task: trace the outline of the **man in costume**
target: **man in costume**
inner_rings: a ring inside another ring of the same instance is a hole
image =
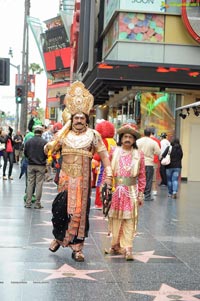
[[[118,129],[119,139],[119,146],[116,147],[111,155],[111,166],[113,171],[114,183],[114,189],[110,209],[108,214],[109,220],[109,229],[112,234],[111,246],[110,250],[104,252],[114,255],[124,254],[125,260],[133,260],[133,255],[132,251],[133,245],[133,240],[136,233],[136,229],[138,217],[138,207],[143,204],[144,192],[146,182],[145,171],[144,156],[142,152],[138,151],[136,143],[136,139],[140,137],[136,124],[133,123],[124,125]]]
[[[106,120],[102,120],[96,124],[95,129],[100,133],[104,143],[108,151],[109,154],[112,148],[112,147],[116,146],[116,142],[113,138],[115,133],[115,129],[113,124],[110,122]],[[96,188],[95,204],[95,208],[98,209],[102,209],[101,191],[100,193],[103,177],[104,167],[101,160],[100,156],[96,153],[93,158],[93,165],[94,163],[96,167],[97,166]]]
[[[69,113],[68,119],[63,127],[58,133],[54,141],[48,143],[45,148],[46,153],[58,151],[62,148],[62,161],[60,175],[59,174],[58,192],[59,192],[52,205],[52,212],[53,234],[55,237],[50,246],[49,251],[56,252],[60,246],[72,248],[72,258],[76,261],[84,261],[84,256],[82,252],[85,239],[88,235],[89,227],[90,194],[91,186],[91,161],[94,153],[98,152],[104,165],[106,174],[105,181],[109,187],[112,183],[112,172],[107,151],[100,134],[96,131],[88,127],[89,119],[89,112],[93,105],[93,97],[81,82],[76,81],[67,90],[65,98],[65,104]]]

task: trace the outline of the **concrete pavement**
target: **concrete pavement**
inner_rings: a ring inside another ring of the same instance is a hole
[[[77,264],[71,257],[71,250],[61,248],[55,253],[51,253],[48,249],[52,237],[51,214],[51,205],[56,193],[56,187],[52,181],[44,184],[42,203],[45,207],[41,210],[33,209],[25,209],[23,200],[25,185],[25,178],[19,179],[20,167],[14,163],[13,181],[3,181],[1,167],[0,188],[0,301],[80,300],[111,300],[158,301],[173,300],[196,301],[200,300],[200,208],[199,183],[182,183],[178,199],[168,199],[166,188],[159,188],[158,193],[153,202],[146,202],[140,210],[138,233],[134,242],[134,262],[127,262],[120,256],[114,256],[104,255],[103,248],[109,248],[110,238],[107,234],[107,220],[104,219],[101,211],[92,208],[90,215],[90,232],[84,248],[85,262]],[[93,188],[92,199],[93,204],[95,191]]]

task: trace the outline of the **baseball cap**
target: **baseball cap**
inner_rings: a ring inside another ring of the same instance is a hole
[[[43,132],[43,127],[39,125],[37,125],[32,128],[34,128],[34,132]]]

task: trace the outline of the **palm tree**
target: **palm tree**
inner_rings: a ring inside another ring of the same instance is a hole
[[[34,74],[37,73],[35,74],[40,74],[45,70],[41,68],[39,64],[33,63],[32,62],[29,66],[29,72],[31,70],[33,75]]]
[[[33,74],[28,77],[31,84],[31,77],[34,77],[33,84],[35,85],[35,74],[40,74],[45,70],[41,68],[39,64],[33,63],[32,62],[29,66],[29,71],[33,72],[31,73]],[[34,94],[32,94],[31,98],[32,97],[31,109],[30,107],[31,114],[34,113],[35,109],[36,111],[36,107],[34,107]],[[33,92],[31,88],[30,89],[30,93],[36,93],[35,92],[35,87],[33,89]]]

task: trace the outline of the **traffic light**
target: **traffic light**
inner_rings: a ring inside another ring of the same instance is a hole
[[[17,85],[16,88],[16,94],[15,92],[16,99],[16,103],[22,103],[23,102],[24,94],[24,86],[22,85]]]
[[[10,60],[6,58],[0,58],[0,85],[5,85],[9,86],[10,84]]]
[[[0,116],[1,114],[1,118],[5,118],[5,112],[3,111],[1,111]]]

